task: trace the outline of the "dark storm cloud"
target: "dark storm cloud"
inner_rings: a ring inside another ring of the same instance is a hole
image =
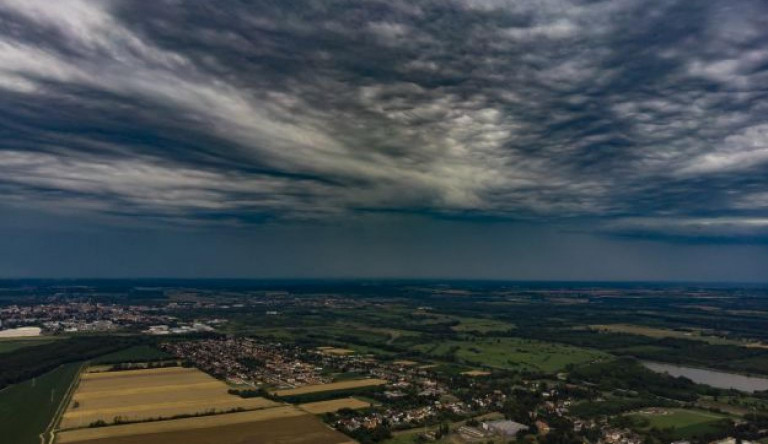
[[[276,218],[325,220],[368,212],[421,212],[440,216],[483,217],[559,221],[577,218],[599,231],[709,237],[768,237],[768,7],[760,1],[503,1],[499,0],[316,2],[111,1],[107,2],[2,0],[0,8],[0,192],[7,203],[50,210],[78,210],[124,217],[138,216],[187,223],[201,220],[237,224]]]

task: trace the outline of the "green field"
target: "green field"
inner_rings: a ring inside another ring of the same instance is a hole
[[[48,339],[39,339],[35,338],[37,339],[0,340],[0,353],[4,353],[14,351],[22,348],[45,344],[53,341],[54,339],[46,338]]]
[[[505,331],[515,328],[514,324],[492,319],[457,317],[455,318],[460,321],[460,324],[452,327],[452,330],[459,332],[465,332],[476,331],[481,333]]]
[[[498,368],[526,370],[538,370],[551,373],[563,370],[568,364],[580,364],[610,357],[606,354],[598,351],[570,346],[516,338],[499,338],[497,339],[479,339],[475,341],[446,341],[438,343],[423,344],[415,346],[416,350],[438,357],[455,356],[456,361]]]
[[[92,364],[113,364],[125,362],[131,362],[154,361],[171,358],[171,356],[164,352],[156,348],[145,345],[135,346],[104,355],[92,360]]]
[[[675,437],[681,439],[716,432],[722,429],[723,425],[723,420],[728,418],[728,415],[719,414],[706,411],[686,409],[673,409],[660,409],[647,412],[639,412],[628,415],[635,419],[641,421],[645,420],[649,423],[642,429],[649,429],[653,427],[660,429],[673,429],[673,433]]]
[[[80,367],[78,363],[64,365],[52,371],[41,376],[7,388],[0,392],[0,435],[2,442],[17,444],[40,444],[39,434],[45,431],[63,398],[67,390],[77,374]]]

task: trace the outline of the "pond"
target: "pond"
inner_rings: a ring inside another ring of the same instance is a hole
[[[768,390],[768,378],[748,376],[706,369],[681,366],[680,365],[652,362],[643,362],[644,366],[656,372],[669,374],[676,377],[683,376],[697,383],[705,384],[713,387],[725,389],[735,389],[740,391],[749,392]]]

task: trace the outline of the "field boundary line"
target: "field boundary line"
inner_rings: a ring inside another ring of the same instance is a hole
[[[73,396],[76,387],[79,383],[83,371],[88,362],[83,362],[78,369],[76,374],[66,391],[59,405],[46,429],[40,434],[41,444],[54,444],[55,438],[55,426],[60,422],[61,418]],[[46,435],[50,435],[48,440],[46,442]]]

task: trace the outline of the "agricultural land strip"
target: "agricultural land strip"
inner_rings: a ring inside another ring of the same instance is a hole
[[[376,386],[387,384],[387,381],[382,379],[372,379],[366,379],[350,380],[324,384],[311,385],[290,389],[278,390],[273,392],[274,395],[282,397],[287,396],[293,396],[319,392],[343,390]]]

